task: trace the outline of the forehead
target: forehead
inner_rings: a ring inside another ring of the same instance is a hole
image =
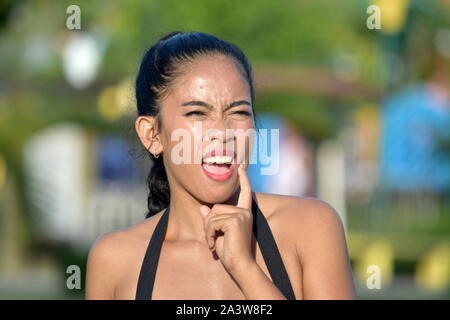
[[[250,102],[250,91],[247,81],[241,73],[236,62],[232,58],[222,55],[217,54],[213,55],[200,56],[193,61],[185,64],[180,69],[181,73],[174,81],[171,86],[167,98],[175,102],[181,103],[192,99],[208,101],[213,104],[227,103],[230,100],[239,99],[248,99]]]

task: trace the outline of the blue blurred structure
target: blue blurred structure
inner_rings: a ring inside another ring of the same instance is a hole
[[[426,191],[438,193],[445,193],[450,191],[450,161],[445,153],[439,147],[439,141],[443,138],[450,136],[450,107],[442,100],[438,99],[429,86],[422,84],[415,84],[387,97],[383,103],[381,117],[381,147],[380,154],[381,186],[389,190],[403,192]]]
[[[111,135],[103,135],[98,138],[97,158],[98,178],[101,183],[108,182],[128,182],[130,183],[139,181],[140,169],[137,162],[132,159],[129,154],[129,146],[122,137]]]
[[[266,136],[267,145],[263,146],[261,142],[261,134],[256,134],[252,156],[256,163],[251,160],[247,172],[253,191],[258,192],[270,192],[269,184],[272,178],[270,175],[261,175],[261,169],[268,166],[262,164],[258,155],[262,146],[262,152],[264,152],[270,156],[280,156],[272,154],[272,147],[270,139],[270,129],[279,129],[279,142],[283,141],[284,135],[284,122],[282,118],[274,114],[266,113],[268,114],[259,114],[257,117],[257,133],[261,129],[267,129]]]

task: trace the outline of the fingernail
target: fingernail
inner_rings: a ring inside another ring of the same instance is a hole
[[[203,217],[205,217],[207,215],[208,211],[208,207],[203,205],[200,207],[200,211]]]

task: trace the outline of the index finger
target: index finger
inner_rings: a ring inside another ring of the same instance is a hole
[[[239,207],[251,210],[252,200],[252,192],[250,183],[243,164],[241,164],[238,169],[238,173],[240,182],[240,193],[239,195],[237,207]]]

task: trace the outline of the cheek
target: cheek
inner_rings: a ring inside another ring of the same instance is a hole
[[[185,190],[194,195],[198,196],[202,194],[204,182],[201,179],[202,170],[199,165],[185,164],[180,164],[170,163],[166,168],[168,176],[176,186],[180,187]]]
[[[184,116],[180,114],[174,109],[170,115],[170,111],[166,110],[164,114],[164,130],[162,131],[161,140],[164,150],[164,152],[169,151],[175,146],[184,140],[187,140],[188,136],[192,141],[192,128],[191,124]],[[184,142],[185,144],[188,142]]]
[[[170,128],[168,128],[161,141],[163,145],[165,156],[171,166],[175,170],[183,170],[178,168],[184,168],[190,172],[195,169],[195,165],[201,164],[201,157],[199,158],[198,154],[199,147],[195,147],[201,144],[201,135],[196,136],[190,125],[178,126],[177,127],[175,122]]]
[[[189,164],[176,164],[172,163],[170,167],[170,169],[172,172],[174,176],[178,181],[182,182],[183,185],[195,185],[195,183],[197,179],[199,167],[195,165]]]

